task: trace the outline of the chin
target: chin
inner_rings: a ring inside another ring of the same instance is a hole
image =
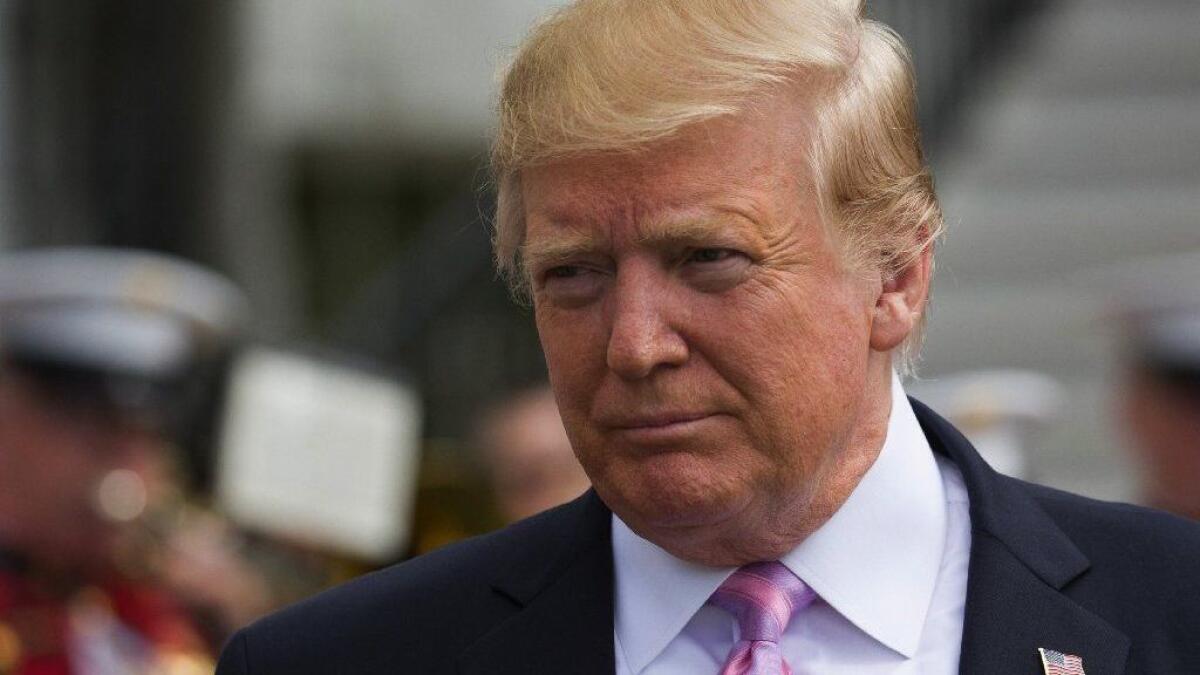
[[[615,513],[632,528],[644,536],[643,529],[662,529],[712,527],[732,519],[749,505],[753,493],[734,471],[720,471],[709,465],[711,461],[682,453],[671,453],[645,459],[623,470],[614,467],[604,479],[594,481],[597,492]]]

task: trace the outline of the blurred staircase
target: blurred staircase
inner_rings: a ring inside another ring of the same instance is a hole
[[[1066,487],[1110,497],[1129,497],[1130,478],[1118,449],[1122,440],[1112,424],[1110,402],[1116,353],[1112,332],[1100,316],[1106,299],[1094,282],[1109,268],[1145,258],[1145,273],[1153,276],[1156,259],[1200,249],[1200,3],[1193,0],[1059,0],[1037,13],[1002,60],[976,75],[956,132],[935,158],[935,168],[950,230],[940,255],[932,321],[922,371],[928,377],[968,368],[1013,367],[1036,369],[1061,379],[1071,392],[1068,423],[1034,461],[1038,477]]]

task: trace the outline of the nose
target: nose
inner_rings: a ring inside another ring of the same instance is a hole
[[[109,430],[104,438],[98,441],[106,450],[105,457],[109,470],[129,470],[139,473],[145,471],[147,467],[155,466],[160,456],[168,451],[165,440],[156,432],[133,425],[122,425]]]
[[[635,267],[619,271],[610,299],[611,325],[607,351],[607,364],[610,370],[623,379],[632,380],[645,378],[661,367],[675,367],[685,363],[690,355],[687,343],[672,322],[673,309],[668,279],[656,270]]]

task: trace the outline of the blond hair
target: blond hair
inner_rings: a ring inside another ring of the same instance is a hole
[[[503,77],[499,101],[499,123],[491,157],[499,195],[493,243],[497,266],[518,296],[524,296],[528,284],[521,261],[524,227],[519,176],[524,169],[567,158],[610,152],[640,152],[698,122],[742,113],[783,86],[801,83],[816,93],[809,157],[824,221],[839,234],[849,260],[857,266],[897,274],[938,238],[944,225],[918,136],[913,70],[903,42],[888,27],[864,17],[863,0],[580,0],[547,16],[526,38]],[[920,325],[901,352],[901,366],[906,365],[919,340]]]

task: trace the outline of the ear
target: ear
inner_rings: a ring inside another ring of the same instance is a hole
[[[873,350],[883,352],[896,348],[912,333],[924,311],[929,290],[932,267],[932,245],[928,245],[905,267],[896,271],[885,271],[880,294],[876,300],[869,344]]]

